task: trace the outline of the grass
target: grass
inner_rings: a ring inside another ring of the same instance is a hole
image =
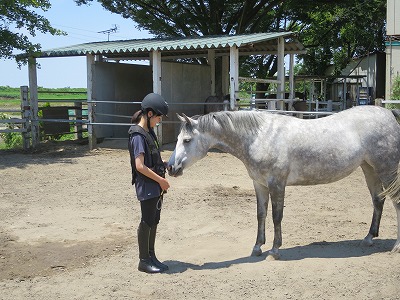
[[[70,87],[62,88],[48,88],[38,87],[38,96],[39,100],[73,100],[86,99],[86,88],[68,88]],[[20,109],[20,88],[15,88],[7,86],[0,86],[0,109]],[[66,102],[57,102],[57,106],[70,105],[70,103]],[[43,106],[40,102],[38,106]]]

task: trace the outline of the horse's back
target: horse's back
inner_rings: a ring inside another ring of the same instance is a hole
[[[391,169],[397,168],[400,157],[400,127],[394,116],[390,111],[383,108],[371,106],[365,106],[353,108],[324,118],[310,120],[303,120],[285,117],[274,119],[279,124],[268,128],[279,128],[280,133],[264,130],[264,138],[268,139],[270,145],[276,143],[274,159],[281,162],[286,161],[288,173],[288,185],[305,185],[332,182],[344,178],[365,162],[371,165],[378,170]],[[275,140],[269,139],[268,135],[274,136]],[[286,168],[283,162],[282,169]]]

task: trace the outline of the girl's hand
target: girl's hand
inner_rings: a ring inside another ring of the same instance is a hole
[[[167,191],[170,186],[168,180],[164,178],[161,179],[163,180],[160,180],[159,184],[162,190],[163,191]]]

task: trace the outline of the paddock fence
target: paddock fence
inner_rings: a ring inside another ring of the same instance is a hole
[[[66,94],[79,94],[69,98],[64,95],[62,99],[56,98],[47,98],[39,97],[36,105],[30,102],[28,86],[20,87],[21,109],[0,109],[0,113],[6,113],[21,114],[20,118],[14,117],[6,119],[0,119],[0,133],[16,132],[22,135],[24,149],[35,148],[41,139],[66,134],[74,134],[75,140],[88,139],[90,149],[96,148],[97,144],[96,131],[96,126],[130,126],[131,115],[116,114],[96,111],[96,106],[100,104],[127,105],[140,105],[140,102],[105,100],[98,101],[94,100],[87,100],[86,92],[66,92]],[[313,109],[309,106],[304,107],[300,110],[293,109],[293,100],[285,99],[257,99],[253,96],[257,91],[248,91],[250,96],[245,99],[237,98],[235,109],[240,110],[264,110],[269,112],[295,116],[301,118],[317,118],[335,113],[333,101],[317,101]],[[203,108],[208,105],[218,105],[225,110],[230,110],[230,101],[226,100],[222,102],[189,102],[169,103],[173,107],[199,106]],[[377,99],[375,104],[381,106],[388,104],[400,104],[400,100],[389,100]],[[164,119],[161,124],[178,124],[181,122]],[[113,122],[105,122],[99,121],[99,117],[110,117]],[[158,134],[162,142],[162,133],[158,129]],[[38,95],[47,91],[39,91]]]

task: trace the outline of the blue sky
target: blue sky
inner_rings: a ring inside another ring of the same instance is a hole
[[[52,8],[45,12],[38,11],[39,14],[47,18],[54,27],[68,33],[68,36],[58,36],[46,35],[38,33],[36,36],[31,38],[32,42],[41,44],[44,50],[60,47],[90,42],[105,41],[108,39],[108,35],[97,32],[113,28],[115,24],[119,28],[117,33],[110,34],[109,40],[153,38],[147,31],[139,30],[135,27],[136,24],[131,20],[125,19],[102,8],[102,6],[95,1],[89,6],[77,6],[73,0],[58,0],[56,1],[51,1]],[[44,87],[52,88],[63,87],[86,87],[86,57],[69,57],[67,58],[47,58],[37,59],[40,66],[38,70],[38,85]],[[10,60],[0,59],[0,86],[5,86],[18,87],[22,85],[28,85],[28,74],[27,67],[18,68],[14,60]]]

